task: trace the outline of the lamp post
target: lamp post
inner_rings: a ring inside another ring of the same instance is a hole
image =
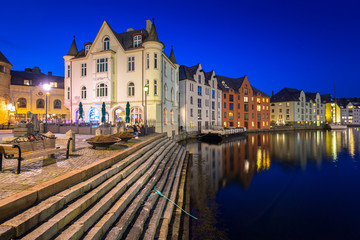
[[[46,134],[47,130],[47,120],[48,116],[46,115],[48,115],[47,110],[48,112],[48,95],[50,94],[49,92],[51,88],[52,87],[48,84],[44,84],[43,87],[43,88],[46,92],[46,111],[45,122],[44,131]]]
[[[147,134],[147,97],[149,89],[149,87],[147,83],[144,87],[145,97],[145,112],[144,110],[145,118],[145,137]]]

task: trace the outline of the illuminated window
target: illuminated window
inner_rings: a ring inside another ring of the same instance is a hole
[[[32,80],[24,80],[24,85],[30,86],[31,84],[32,86]]]
[[[244,97],[244,102],[247,103],[248,101],[248,97]]]
[[[19,108],[26,108],[27,102],[25,98],[19,98],[17,102],[18,105],[16,106]]]
[[[97,88],[97,97],[103,97],[108,95],[108,92],[107,85],[103,83],[102,83],[98,85]]]
[[[57,82],[50,82],[50,86],[54,88],[57,88]]]

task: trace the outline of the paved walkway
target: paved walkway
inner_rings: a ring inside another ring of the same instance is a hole
[[[65,154],[56,154],[54,158],[40,158],[23,161],[20,174],[15,174],[17,165],[17,160],[13,160],[3,159],[3,170],[0,174],[0,199],[8,197],[41,183],[54,178],[68,172],[82,167],[101,159],[116,153],[148,138],[149,136],[138,138],[140,139],[132,139],[127,143],[123,143],[121,142],[114,145],[108,150],[95,150],[89,147],[91,146],[84,140],[93,136],[94,135],[80,135],[76,134],[76,146],[77,150],[74,154],[70,155],[69,159],[65,159]],[[13,137],[11,131],[7,130],[2,130],[0,133],[0,140],[1,142],[3,137]],[[54,134],[58,137],[65,137],[65,134]]]

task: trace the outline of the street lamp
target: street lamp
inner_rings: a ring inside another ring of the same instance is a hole
[[[48,95],[50,94],[49,92],[51,89],[51,85],[47,84],[45,84],[44,83],[43,88],[46,92],[46,115],[45,122],[44,131],[46,134],[47,130],[47,121],[48,115],[47,117],[48,113],[47,115],[48,105]]]
[[[149,89],[149,85],[147,83],[144,87],[145,97],[145,112],[144,110],[145,118],[145,137],[147,134],[147,97]]]

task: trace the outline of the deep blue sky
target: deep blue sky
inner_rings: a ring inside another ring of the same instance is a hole
[[[276,92],[285,87],[299,88],[308,91],[333,94],[333,86],[336,81],[337,97],[359,97],[360,77],[360,1],[356,0],[319,1],[313,0],[296,0],[198,1],[72,1],[40,1],[5,1],[1,3],[1,12],[0,49],[13,65],[13,70],[22,70],[27,67],[39,66],[43,72],[52,71],[54,75],[64,76],[63,56],[67,54],[75,34],[79,50],[88,41],[93,41],[104,20],[108,22],[116,32],[122,32],[129,28],[145,28],[145,20],[154,17],[160,41],[166,44],[166,53],[170,53],[170,46],[174,45],[175,56],[179,64],[191,66],[200,62],[206,71],[215,70],[216,74],[232,77],[240,77],[246,74],[251,84],[270,95],[272,90]]]

